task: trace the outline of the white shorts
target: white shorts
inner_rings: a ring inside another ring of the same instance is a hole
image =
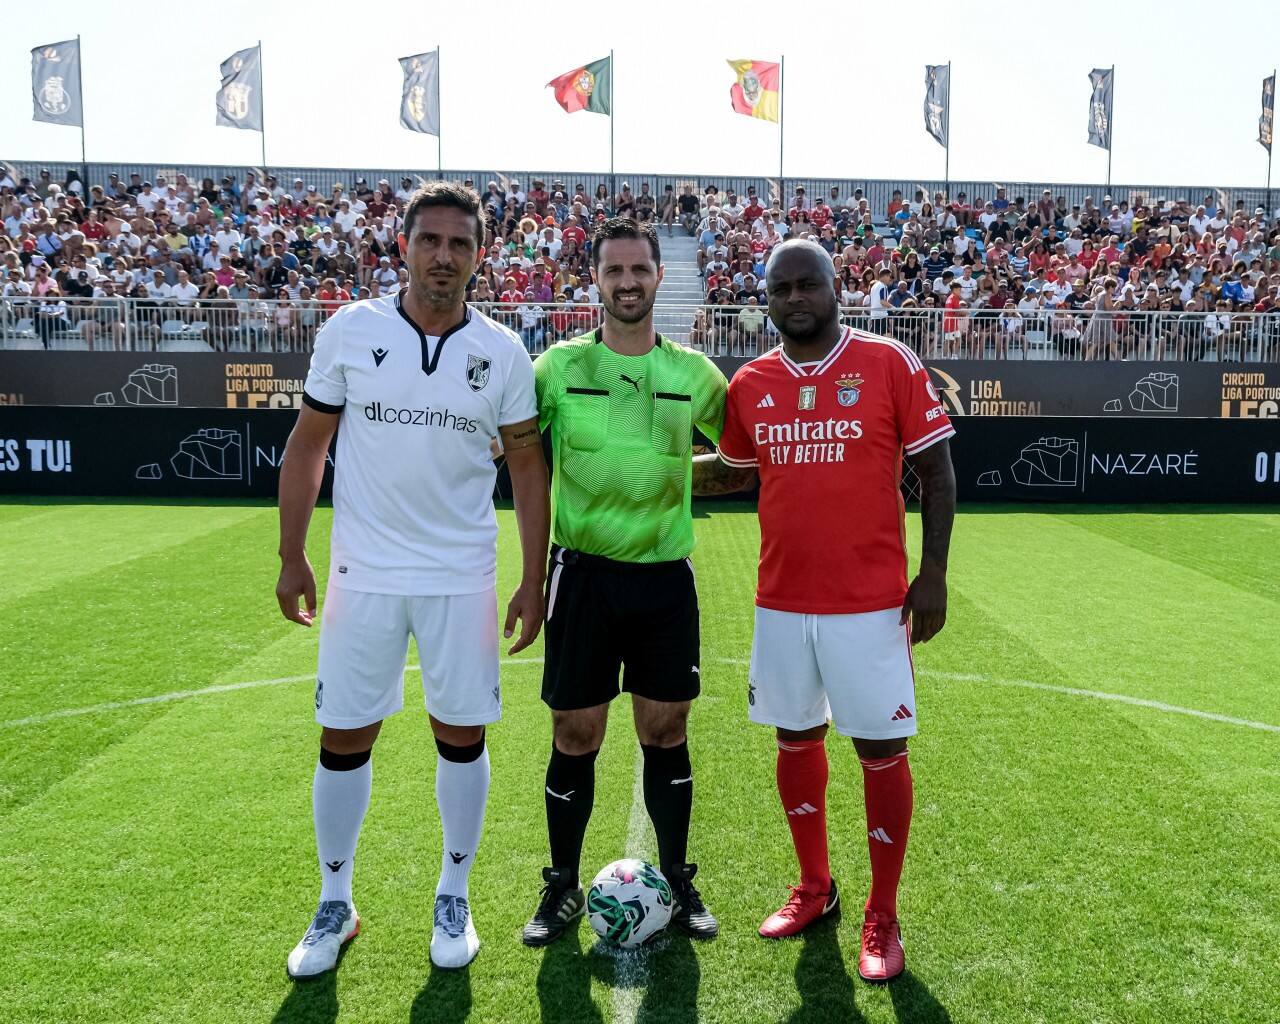
[[[841,735],[866,739],[904,738],[916,734],[915,682],[908,627],[900,624],[901,608],[855,614],[800,614],[757,607],[749,677],[748,714],[752,722],[800,732],[832,721]]]
[[[445,724],[463,726],[486,724],[501,718],[496,591],[492,589],[474,594],[412,597],[348,590],[330,585],[322,609],[315,704],[317,723],[330,728],[351,729],[373,724],[400,710],[403,706],[404,676],[409,635],[415,636],[418,646],[426,711]]]

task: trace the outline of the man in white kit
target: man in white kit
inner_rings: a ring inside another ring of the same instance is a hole
[[[443,830],[442,867],[434,904],[431,958],[438,967],[463,967],[480,948],[468,901],[468,875],[479,845],[490,777],[484,727],[501,716],[495,584],[497,527],[492,498],[496,472],[490,442],[499,436],[510,470],[523,556],[523,577],[508,607],[503,635],[511,637],[518,618],[522,630],[510,653],[532,644],[543,622],[549,523],[547,472],[540,442],[532,365],[518,335],[465,305],[465,288],[484,256],[485,225],[478,196],[471,189],[434,181],[410,197],[399,242],[409,270],[410,286],[396,295],[343,306],[318,332],[298,421],[289,439],[280,479],[281,571],[276,593],[284,617],[308,627],[316,620],[316,582],[304,546],[333,433],[338,427],[330,572],[321,633],[315,705],[322,741],[312,792],[321,889],[318,912],[287,962],[292,977],[311,977],[335,967],[340,949],[361,927],[352,897],[352,864],[371,789],[371,750],[384,718],[400,709],[409,634],[418,640],[425,702],[437,746],[436,794]]]

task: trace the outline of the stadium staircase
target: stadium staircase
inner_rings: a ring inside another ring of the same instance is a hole
[[[704,286],[698,270],[697,259],[698,244],[696,238],[689,236],[678,225],[670,238],[659,228],[662,258],[665,269],[665,277],[660,287],[657,300],[660,305],[677,305],[682,307],[679,317],[664,317],[658,328],[663,334],[683,344],[687,344],[693,316],[693,308],[703,302]]]

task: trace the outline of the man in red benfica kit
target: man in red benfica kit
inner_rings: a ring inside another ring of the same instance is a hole
[[[799,859],[802,878],[785,904],[761,924],[760,934],[768,939],[790,936],[839,909],[839,895],[829,867],[825,810],[828,765],[824,740],[830,718],[839,734],[851,737],[862,765],[872,882],[864,917],[858,972],[868,981],[888,981],[905,969],[896,902],[912,810],[912,781],[907,759],[907,738],[917,731],[911,644],[930,640],[945,623],[947,558],[955,504],[955,485],[947,438],[955,434],[926,370],[912,350],[889,338],[840,326],[830,255],[813,242],[796,240],[777,246],[767,266],[769,316],[782,335],[782,345],[742,366],[730,384],[719,455],[695,459],[695,492],[714,493],[749,487],[758,473],[761,552],[748,696],[750,720],[777,728],[777,785]],[[919,575],[907,586],[904,509],[900,486],[903,452],[921,481],[923,538]]]

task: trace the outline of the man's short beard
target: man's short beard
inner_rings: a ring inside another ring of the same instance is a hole
[[[608,314],[616,320],[628,324],[632,324],[641,322],[650,315],[656,300],[656,295],[645,302],[642,295],[642,301],[636,308],[634,312],[623,312],[615,305],[611,298],[605,298],[602,293],[601,300]]]
[[[413,282],[413,289],[418,300],[428,307],[439,308],[452,308],[462,303],[465,299],[466,289],[465,283],[460,287],[450,290],[443,290],[432,288],[423,283]]]

